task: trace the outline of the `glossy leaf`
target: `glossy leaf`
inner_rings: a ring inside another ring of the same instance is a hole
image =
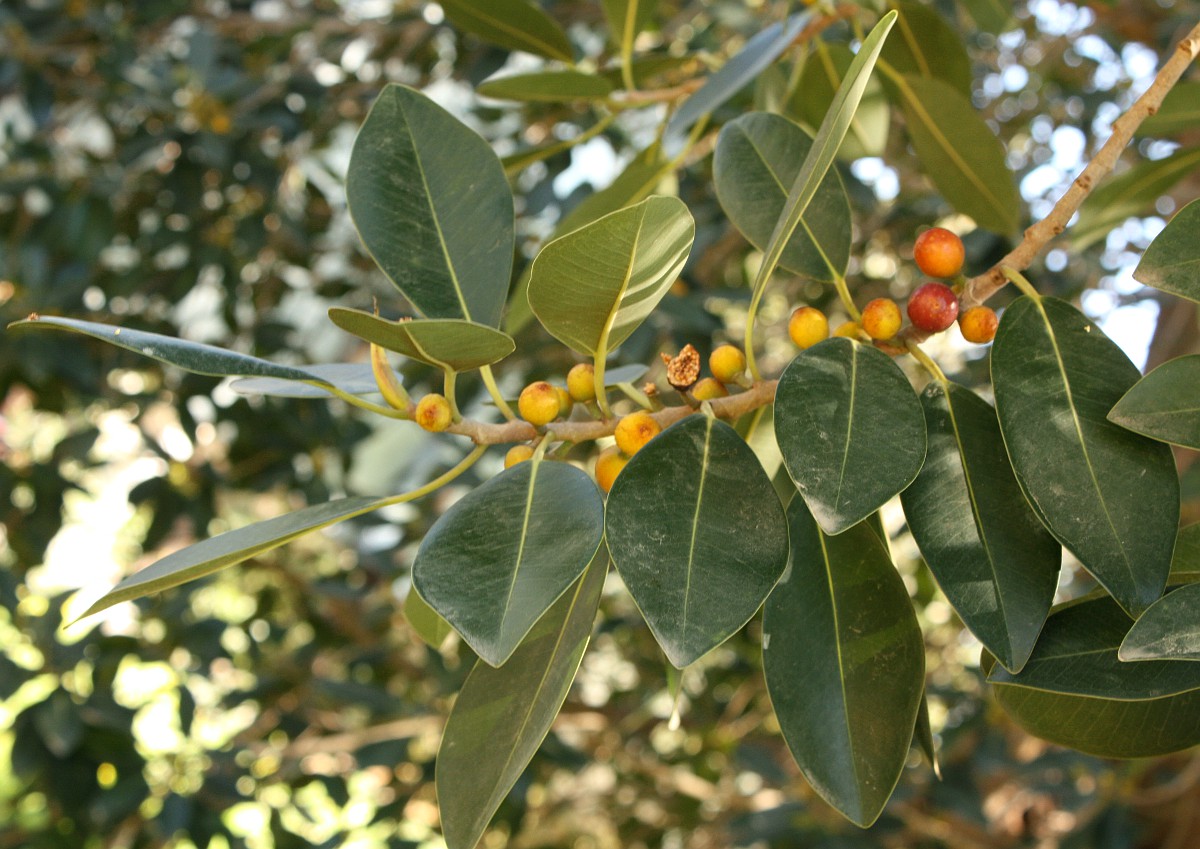
[[[725,125],[718,138],[713,160],[714,186],[720,203],[730,220],[750,242],[761,249],[768,244],[786,203],[789,193],[812,146],[811,138],[795,124],[781,116],[760,112],[745,115]],[[788,270],[820,280],[833,281],[833,271],[843,274],[849,261],[852,226],[849,202],[836,171],[825,176],[801,220],[801,224],[784,247],[779,264]]]
[[[449,623],[427,604],[415,589],[410,588],[403,606],[404,616],[414,631],[426,644],[438,650],[453,631]]]
[[[1148,608],[1137,620],[1125,636],[1118,653],[1121,661],[1166,660],[1200,660],[1200,583],[1192,583],[1171,591]]]
[[[369,363],[334,363],[306,365],[302,368],[306,373],[318,378],[348,394],[359,396],[378,394],[379,388]],[[298,398],[325,398],[334,396],[320,384],[307,383],[272,377],[246,377],[233,380],[229,387],[240,394]],[[397,382],[402,382],[401,376],[395,374]]]
[[[587,474],[566,463],[535,459],[509,468],[463,497],[432,526],[419,547],[412,569],[413,583],[424,599],[453,626],[484,661],[497,667],[505,663],[536,621],[583,571],[597,551],[603,532],[603,503],[598,489]]]
[[[613,91],[612,85],[602,76],[571,70],[556,70],[513,75],[492,78],[481,83],[476,90],[479,95],[499,99],[532,102],[566,102],[603,99]]]
[[[909,527],[935,579],[967,627],[1009,670],[1019,671],[1028,657],[1051,607],[1058,579],[1062,549],[1028,506],[1010,467],[994,409],[970,390],[954,384],[944,386],[934,381],[921,395],[928,435],[928,452],[917,479],[900,494]]]
[[[916,478],[926,454],[926,430],[920,403],[905,375],[886,353],[848,338],[836,337],[815,345],[795,358],[780,377],[775,400],[774,431],[786,468],[823,531],[835,535],[862,521]]]
[[[550,333],[576,351],[602,360],[642,323],[674,283],[685,262],[694,239],[695,225],[685,205],[675,197],[654,196],[632,207],[619,210],[545,245],[534,261],[528,295],[531,309]]]
[[[693,415],[670,427],[635,454],[615,482],[608,498],[605,522],[606,537],[614,563],[670,662],[680,669],[692,663],[741,628],[757,610],[787,565],[788,545],[786,518],[769,479],[750,448],[728,424],[704,415]]]
[[[492,816],[540,746],[566,697],[590,637],[607,569],[607,558],[602,552],[568,591],[538,621],[501,670],[478,662],[462,687],[448,718],[436,762],[436,782],[442,827],[448,849],[474,849]]]
[[[943,80],[907,75],[902,78],[890,78],[898,91],[913,147],[926,173],[944,198],[957,210],[973,218],[980,226],[1006,235],[1016,230],[1020,211],[1020,204],[1015,183],[1007,166],[1003,146],[968,98]]]
[[[1070,227],[1071,245],[1077,250],[1082,250],[1105,238],[1110,231],[1129,217],[1144,214],[1154,214],[1155,201],[1200,168],[1200,147],[1179,150],[1161,159],[1140,162],[1119,175],[1102,183],[1089,195],[1080,208],[1078,220]]]
[[[788,115],[814,131],[820,126],[854,59],[854,55],[845,45],[821,43],[805,64],[794,93],[785,106]],[[850,122],[846,136],[837,153],[838,159],[851,160],[866,156],[882,156],[886,147],[890,126],[890,107],[882,86],[876,76],[871,76]]]
[[[1200,125],[1200,81],[1180,81],[1174,85],[1164,98],[1157,112],[1142,122],[1137,131],[1139,136],[1169,136],[1188,132]]]
[[[1017,299],[1005,312],[992,349],[991,368],[998,414],[1006,448],[1021,488],[1050,531],[1128,611],[1136,615],[1160,596],[1168,574],[1179,514],[1179,485],[1170,448],[1110,423],[1106,417],[1112,406],[1141,376],[1123,352],[1088,319],[1064,301],[1026,296]]]
[[[494,327],[498,325],[509,286],[514,246],[514,216],[512,195],[500,161],[485,140],[427,97],[407,87],[391,83],[377,98],[355,141],[348,166],[346,190],[350,213],[366,248],[385,273],[422,315],[432,318],[466,319]]]
[[[1138,281],[1161,290],[1195,301],[1200,302],[1200,239],[1196,238],[1200,230],[1200,200],[1196,200],[1179,210],[1146,250],[1133,275]]]
[[[971,64],[960,34],[933,8],[905,0],[891,4],[900,14],[894,32],[884,47],[881,58],[902,74],[942,80],[966,97],[970,97],[972,81]]]
[[[1108,414],[1108,420],[1127,429],[1154,439],[1200,450],[1200,355],[1188,355],[1164,363],[1139,380],[1117,403]]]
[[[426,319],[391,321],[364,311],[342,308],[331,308],[328,315],[334,324],[359,338],[418,361],[454,372],[466,371],[499,361],[515,350],[515,343],[510,336],[489,326],[457,319]]]
[[[763,661],[766,683],[785,741],[810,784],[828,802],[861,827],[869,826],[880,814],[905,767],[924,690],[924,645],[908,592],[875,533],[864,522],[832,538],[822,533],[800,498],[794,498],[787,512],[792,547],[791,566],[767,601],[764,614]]]
[[[457,29],[474,34],[486,41],[510,49],[568,62],[573,60],[572,48],[565,34],[555,21],[534,4],[523,0],[439,0],[447,18]]]

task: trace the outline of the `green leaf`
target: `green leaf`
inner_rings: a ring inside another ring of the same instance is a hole
[[[909,527],[935,579],[967,627],[1009,670],[1018,671],[1029,656],[1051,606],[1058,582],[1061,548],[1028,506],[1011,469],[994,410],[974,393],[953,383],[946,386],[933,382],[921,395],[929,441],[925,462],[915,481],[900,494]]]
[[[1133,615],[1159,598],[1169,571],[1179,513],[1179,485],[1170,448],[1110,423],[1106,417],[1113,405],[1141,376],[1120,348],[1083,315],[1064,301],[1026,296],[1017,299],[1004,313],[992,350],[991,369],[998,415],[1007,451],[1023,492],[1053,535],[1079,558],[1088,571]]]
[[[1173,552],[1171,568],[1172,573],[1195,572],[1200,572],[1200,523],[1193,523],[1179,530]]]
[[[652,19],[657,8],[659,0],[603,0],[603,7],[609,26],[611,41],[617,45],[627,43],[632,44],[638,34],[643,31]]]
[[[1157,112],[1142,122],[1137,131],[1139,136],[1170,136],[1188,132],[1200,125],[1200,81],[1177,82],[1164,98]]]
[[[535,5],[523,0],[439,0],[447,18],[456,28],[473,34],[488,42],[510,49],[568,62],[573,61],[572,48],[565,34],[556,22]]]
[[[704,85],[684,101],[675,112],[668,124],[665,134],[667,138],[680,139],[696,121],[715,110],[734,96],[781,56],[812,19],[812,12],[806,11],[791,16],[783,21],[772,24],[748,40],[742,48],[705,81]]]
[[[410,588],[403,606],[404,616],[415,632],[426,644],[438,650],[453,631],[453,627],[425,602],[415,588]]]
[[[912,143],[923,169],[943,196],[956,210],[973,218],[980,226],[1003,235],[1017,230],[1020,204],[1015,183],[1007,166],[1003,146],[968,98],[943,80],[907,75],[902,77],[889,77],[898,92]]]
[[[613,91],[612,85],[602,76],[571,70],[558,70],[511,75],[486,80],[475,89],[479,95],[498,99],[534,102],[567,102],[603,99]]]
[[[1105,237],[1113,228],[1132,216],[1143,214],[1154,214],[1154,202],[1184,179],[1195,173],[1200,164],[1200,147],[1179,150],[1161,159],[1141,162],[1100,185],[1086,198],[1080,209],[1078,218],[1069,231],[1073,249],[1081,251]]]
[[[549,332],[574,350],[594,357],[600,362],[645,320],[676,280],[686,260],[694,238],[695,224],[685,205],[675,197],[654,196],[632,207],[621,209],[547,244],[534,261],[528,294],[531,309]]]
[[[1200,302],[1200,200],[1196,200],[1179,210],[1163,230],[1157,236],[1143,255],[1133,275],[1138,281],[1161,290],[1195,301]]]
[[[436,762],[436,784],[442,827],[448,849],[474,849],[492,816],[540,746],[568,693],[589,640],[607,570],[607,559],[602,550],[581,578],[540,618],[501,670],[477,662],[463,686],[448,718]]]
[[[761,249],[768,244],[786,203],[789,191],[812,147],[812,141],[801,128],[781,116],[761,112],[747,114],[726,125],[719,134],[713,160],[714,186],[720,203],[730,220],[752,244]],[[801,221],[801,225],[785,245],[779,263],[788,270],[820,280],[833,281],[835,272],[844,273],[849,260],[852,230],[849,202],[836,171],[826,175]]]
[[[1148,608],[1137,620],[1124,638],[1118,652],[1119,659],[1123,661],[1168,660],[1200,660],[1200,583],[1192,583],[1171,591]]]
[[[391,321],[364,311],[334,307],[327,313],[334,324],[359,338],[418,361],[454,372],[472,370],[501,360],[515,350],[515,343],[510,336],[489,326],[458,319],[426,319]]]
[[[927,694],[923,694],[920,703],[914,733],[914,740],[933,770],[936,777],[941,778],[941,771],[937,753],[936,742],[932,730],[928,705]]]
[[[767,686],[785,741],[808,781],[823,798],[859,826],[868,827],[880,814],[905,767],[924,690],[924,646],[907,590],[875,533],[864,522],[833,538],[822,533],[800,498],[794,498],[787,512],[792,548],[791,567],[766,602],[763,627],[763,663]]]
[[[774,423],[776,437],[787,470],[825,533],[838,534],[863,520],[916,479],[926,453],[926,428],[921,406],[907,378],[890,357],[875,348],[847,338],[837,337],[824,341],[798,355],[781,375],[776,393]]]
[[[785,106],[789,116],[814,129],[820,126],[854,59],[854,55],[847,46],[820,41],[815,52],[804,65],[799,82]],[[839,159],[852,160],[866,156],[883,156],[890,128],[890,106],[878,78],[871,76],[864,90],[862,98],[850,122],[847,134],[837,153]]]
[[[432,526],[419,547],[412,569],[413,583],[424,599],[453,626],[477,654],[490,665],[498,667],[506,662],[536,621],[586,568],[598,549],[603,534],[604,510],[600,492],[587,474],[567,463],[536,459],[509,468],[463,497]]]
[[[1108,414],[1108,420],[1132,431],[1154,439],[1200,450],[1200,355],[1188,355],[1164,363],[1139,380],[1117,403]]]
[[[960,4],[974,21],[978,28],[988,33],[997,34],[1011,30],[1015,24],[1012,4],[1003,0],[959,0]]]
[[[458,318],[498,327],[509,285],[514,247],[514,216],[512,195],[502,165],[486,141],[423,94],[401,85],[389,84],[377,98],[354,143],[348,168],[346,192],[349,209],[364,244],[379,266],[422,315],[432,318]]]
[[[359,396],[378,394],[379,388],[369,363],[335,363],[307,365],[302,368],[305,372],[322,380],[348,394]],[[334,397],[332,393],[318,384],[303,383],[298,381],[271,377],[245,377],[231,381],[230,388],[241,394],[297,398],[323,398]],[[403,381],[397,373],[395,377],[399,384]]]
[[[731,636],[753,616],[786,567],[788,551],[787,521],[770,481],[752,451],[729,425],[705,415],[693,415],[671,426],[636,453],[618,477],[608,497],[605,522],[606,537],[614,563],[669,661],[679,669],[688,665]]]
[[[883,48],[880,58],[902,74],[940,80],[948,84],[965,97],[971,97],[972,77],[971,64],[960,34],[935,9],[912,2],[896,2],[891,5],[900,13],[894,34]]]

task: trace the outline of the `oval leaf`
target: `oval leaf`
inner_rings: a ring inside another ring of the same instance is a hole
[[[448,718],[436,762],[436,783],[442,827],[448,849],[474,849],[492,816],[540,746],[569,691],[591,633],[607,569],[607,558],[601,553],[582,576],[538,621],[501,670],[477,662],[463,686]]]
[[[945,199],[957,210],[972,217],[980,226],[1006,235],[1017,229],[1020,208],[1016,185],[1006,164],[1004,147],[968,98],[943,80],[908,76],[888,76],[897,89],[913,146],[925,172]]]
[[[845,45],[821,43],[802,69],[800,80],[786,106],[789,115],[808,127],[815,128],[820,126],[853,62],[855,56]],[[881,85],[876,77],[872,76],[867,83],[861,100],[851,119],[846,136],[838,151],[838,157],[844,160],[851,160],[866,156],[883,156],[890,128],[890,107]]]
[[[330,308],[329,317],[337,326],[362,339],[415,360],[447,370],[457,372],[474,369],[502,360],[516,348],[511,336],[491,327],[473,322],[453,319],[427,319],[392,321],[363,311],[343,308]]]
[[[603,532],[604,510],[600,492],[587,474],[566,463],[535,459],[509,468],[462,498],[434,524],[421,543],[412,568],[413,584],[430,606],[446,619],[481,658],[496,668],[505,663],[536,621],[587,567],[598,548]]]
[[[835,535],[863,520],[916,479],[926,453],[926,428],[921,406],[907,378],[891,358],[874,348],[839,336],[820,343],[797,356],[781,375],[776,393],[774,421],[775,435],[788,472],[824,532]]]
[[[1140,616],[1123,640],[1118,653],[1121,661],[1164,660],[1200,660],[1200,583],[1193,583],[1174,590],[1152,605]]]
[[[547,244],[534,260],[528,292],[529,306],[549,332],[577,352],[591,355],[601,361],[636,329],[673,285],[686,260],[694,238],[695,224],[685,205],[675,197],[653,196],[634,206],[613,212]]]
[[[791,567],[767,601],[764,614],[763,663],[768,691],[787,745],[811,785],[828,802],[858,825],[866,828],[879,816],[905,767],[924,691],[924,645],[906,588],[878,537],[864,522],[833,538],[822,533],[801,498],[794,498],[787,512],[792,548]]]
[[[476,90],[478,94],[490,98],[531,102],[566,102],[603,99],[613,91],[612,85],[602,76],[570,70],[561,70],[521,74],[489,79],[479,85]]]
[[[1105,237],[1113,228],[1132,216],[1143,214],[1153,214],[1155,201],[1181,181],[1193,175],[1200,166],[1200,148],[1192,148],[1177,151],[1161,159],[1138,163],[1119,175],[1105,182],[1089,195],[1080,208],[1079,217],[1069,230],[1073,248],[1081,251]]]
[[[669,661],[679,669],[689,665],[740,629],[755,613],[787,565],[788,545],[786,518],[772,485],[751,449],[729,425],[708,416],[694,415],[674,424],[636,453],[616,480],[607,503],[605,525],[608,546],[616,566]]]
[[[306,373],[320,378],[345,393],[358,396],[378,394],[379,389],[370,363],[307,364],[303,368]],[[233,380],[229,387],[240,394],[298,398],[334,397],[331,392],[319,385],[269,377],[247,377]],[[402,383],[401,377],[393,372],[397,383]]]
[[[1051,606],[1058,580],[1062,548],[1040,523],[1023,496],[1008,461],[995,412],[985,401],[960,385],[931,383],[921,395],[929,441],[927,456],[916,480],[900,494],[911,532],[936,580],[964,623],[1009,670],[1018,671],[1027,660]]]
[[[1179,485],[1170,448],[1110,423],[1106,417],[1112,406],[1141,376],[1125,354],[1088,319],[1064,301],[1026,296],[1017,299],[1004,313],[991,353],[991,371],[1003,439],[1021,488],[1050,531],[1127,610],[1135,615],[1159,598],[1168,576],[1179,514]]]
[[[971,64],[961,36],[935,9],[912,2],[895,2],[890,5],[900,12],[895,32],[884,47],[880,57],[893,68],[903,74],[942,80],[966,97],[970,97],[972,90]]]
[[[389,278],[425,317],[465,319],[497,327],[509,287],[514,246],[514,216],[512,195],[501,164],[487,142],[423,94],[399,84],[389,84],[377,98],[354,143],[348,167],[346,191],[350,213],[367,250]]]
[[[414,588],[410,588],[403,606],[404,616],[414,631],[426,644],[435,649],[439,649],[454,629],[436,611],[425,602]]]
[[[571,45],[562,29],[538,7],[524,0],[439,0],[446,16],[455,27],[478,36],[485,41],[510,49],[568,62],[573,60]]]
[[[1140,380],[1122,397],[1108,414],[1108,420],[1127,429],[1154,439],[1200,450],[1200,355],[1189,355],[1163,363]]]
[[[714,185],[720,203],[730,220],[751,243],[761,249],[768,244],[786,203],[789,193],[812,146],[812,141],[805,132],[786,118],[768,113],[750,113],[728,124],[720,131],[714,155]],[[800,226],[784,247],[779,264],[788,270],[820,280],[833,281],[833,272],[844,273],[849,260],[852,226],[849,202],[836,171],[827,173],[801,220]]]
[[[1176,213],[1147,249],[1134,272],[1135,279],[1150,286],[1200,303],[1200,237],[1200,200],[1195,200]]]

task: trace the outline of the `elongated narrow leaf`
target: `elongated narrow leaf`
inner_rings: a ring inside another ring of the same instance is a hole
[[[607,569],[607,558],[602,550],[576,583],[541,617],[502,669],[495,669],[481,662],[474,667],[457,698],[446,724],[436,763],[436,782],[442,827],[448,849],[474,849],[492,816],[540,746],[568,693],[590,637]]]
[[[1172,591],[1149,607],[1137,620],[1125,636],[1118,653],[1121,661],[1166,660],[1200,660],[1200,583],[1192,583]]]
[[[902,78],[890,78],[898,91],[911,141],[925,172],[945,199],[958,211],[970,216],[981,226],[998,233],[1007,234],[1017,229],[1020,205],[1015,183],[1006,163],[1004,148],[969,99],[954,87],[941,80],[907,75]]]
[[[839,336],[823,342],[799,354],[781,375],[775,396],[774,432],[787,470],[824,532],[835,535],[860,522],[915,480],[926,454],[926,428],[921,406],[907,378],[890,358],[875,348]]]
[[[1200,81],[1182,81],[1175,84],[1167,94],[1156,113],[1150,116],[1140,124],[1137,133],[1142,136],[1169,136],[1194,130],[1200,123]]]
[[[510,49],[568,62],[574,60],[571,45],[562,29],[536,5],[525,0],[445,0],[440,3],[451,23],[459,29],[476,35],[488,42]]]
[[[1018,672],[1029,656],[1051,606],[1056,589],[1062,549],[1028,506],[1009,464],[995,412],[986,402],[962,386],[933,383],[921,395],[930,445],[921,472],[900,495],[912,534],[937,582],[965,624],[1008,669]]]
[[[614,88],[604,77],[572,70],[559,70],[495,77],[480,84],[476,90],[479,95],[499,99],[532,102],[570,102],[580,100],[593,100],[606,98]]]
[[[418,636],[428,645],[435,649],[439,649],[453,630],[452,626],[425,602],[414,588],[410,588],[404,603],[403,610],[405,618]]]
[[[845,45],[821,43],[816,51],[805,63],[800,80],[792,96],[785,105],[787,114],[814,132],[822,123],[854,59],[854,54]],[[882,156],[886,147],[890,126],[890,104],[877,77],[871,75],[837,155],[841,160],[852,160],[866,156]]]
[[[360,338],[415,360],[456,372],[474,369],[502,360],[516,348],[511,336],[489,326],[458,319],[426,319],[391,321],[363,311],[343,308],[331,308],[328,315],[335,325]]]
[[[972,80],[971,64],[961,36],[934,8],[906,0],[892,4],[900,13],[894,33],[884,47],[881,58],[902,74],[941,80],[954,88],[965,97],[970,97]]]
[[[790,16],[784,21],[772,24],[747,41],[743,48],[707,79],[703,86],[684,101],[668,123],[666,135],[669,139],[680,139],[697,120],[715,110],[739,92],[783,54],[812,18],[812,13],[807,11]]]
[[[1200,303],[1200,239],[1196,238],[1200,231],[1200,200],[1194,200],[1177,213],[1157,236],[1143,255],[1134,273],[1135,279],[1150,286]]]
[[[694,238],[695,224],[685,205],[674,197],[654,196],[634,206],[610,214],[546,245],[534,261],[528,295],[531,308],[548,331],[573,349],[601,360],[636,329],[673,285],[686,260]]]
[[[794,498],[787,512],[792,548],[791,567],[767,601],[764,614],[763,661],[766,682],[785,741],[810,784],[828,802],[861,827],[869,826],[881,813],[905,766],[924,690],[924,649],[920,631],[906,588],[875,533],[864,522],[833,538],[822,533],[801,498]]]
[[[1115,227],[1130,217],[1141,214],[1153,214],[1155,201],[1183,180],[1194,174],[1200,166],[1200,147],[1177,150],[1162,159],[1141,162],[1097,187],[1082,204],[1078,218],[1069,231],[1072,244],[1076,250],[1082,250],[1102,239]]]
[[[1112,406],[1141,376],[1123,352],[1088,319],[1064,301],[1026,296],[1019,298],[1005,311],[991,354],[991,370],[1003,439],[1021,488],[1050,531],[1130,613],[1137,615],[1160,596],[1168,575],[1179,513],[1179,485],[1170,448],[1110,423],[1106,417]]]
[[[156,593],[208,575],[280,546],[302,535],[366,513],[397,501],[395,497],[353,497],[310,506],[297,511],[220,534],[175,552],[123,580],[108,593],[88,608],[81,619],[119,603]]]
[[[597,550],[603,534],[604,508],[598,488],[587,474],[569,464],[537,459],[511,467],[462,498],[434,524],[422,542],[413,564],[413,582],[423,598],[454,627],[483,660],[497,667],[505,663],[537,620],[585,569]]]
[[[515,227],[512,195],[499,159],[482,138],[420,92],[392,83],[377,98],[355,141],[348,166],[346,193],[349,208],[364,245],[388,277],[425,317],[465,319],[497,327],[510,283]]]
[[[1117,403],[1108,414],[1109,421],[1150,438],[1200,450],[1200,355],[1189,355],[1163,363],[1136,383]]]
[[[726,125],[719,135],[714,155],[714,186],[721,205],[731,221],[751,243],[760,248],[766,246],[783,211],[789,192],[812,145],[811,138],[795,124],[780,116],[761,112],[745,115]],[[831,281],[846,270],[849,259],[852,225],[848,198],[835,171],[825,177],[802,219],[800,226],[785,246],[779,264],[791,271],[817,279]]]
[[[378,394],[379,390],[371,365],[367,363],[306,364],[303,369],[306,373],[322,379],[346,393],[358,396]],[[333,397],[332,393],[321,385],[269,377],[246,377],[233,380],[229,387],[240,394],[298,398],[324,398]],[[401,377],[393,372],[397,383],[402,383]]]
[[[770,481],[749,446],[726,423],[697,414],[674,424],[636,453],[617,479],[608,498],[605,527],[609,549],[617,568],[669,661],[679,669],[689,665],[740,629],[758,609],[786,566],[788,553],[787,521]]]

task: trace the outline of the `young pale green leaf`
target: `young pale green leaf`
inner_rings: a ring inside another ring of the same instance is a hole
[[[760,248],[767,244],[782,213],[791,187],[812,147],[812,140],[803,130],[782,116],[759,112],[745,115],[725,125],[718,137],[713,159],[714,185],[720,203],[730,220],[751,243]],[[801,225],[786,244],[779,264],[789,270],[818,280],[833,281],[834,273],[843,274],[849,261],[852,225],[848,198],[836,172],[830,172],[824,179],[801,220]]]
[[[1164,363],[1139,380],[1117,403],[1108,414],[1108,420],[1127,429],[1154,439],[1200,450],[1200,355],[1188,355]]]
[[[897,92],[914,149],[925,171],[944,198],[957,210],[973,218],[980,226],[1001,234],[1010,234],[1018,228],[1020,204],[1015,183],[1006,163],[1004,147],[966,95],[942,80],[910,75],[888,76]]]
[[[1158,235],[1144,253],[1133,275],[1138,281],[1161,290],[1195,301],[1200,302],[1200,239],[1196,238],[1200,230],[1200,200],[1195,200],[1177,212],[1167,225]]]
[[[474,34],[486,41],[511,50],[521,51],[566,62],[573,62],[573,53],[570,42],[559,25],[536,5],[525,0],[445,0],[440,3],[448,19],[457,29]]]
[[[1179,150],[1161,159],[1140,162],[1121,174],[1105,182],[1093,191],[1082,204],[1077,221],[1070,227],[1070,239],[1075,250],[1081,251],[1102,239],[1116,226],[1132,216],[1152,213],[1156,200],[1171,190],[1176,184],[1194,174],[1200,166],[1200,147]]]
[[[515,343],[510,336],[489,326],[458,319],[426,319],[391,321],[364,311],[334,307],[327,313],[334,324],[359,338],[418,361],[454,372],[472,370],[501,360],[515,350]]]
[[[919,401],[907,378],[890,357],[875,348],[847,338],[833,337],[799,354],[781,375],[775,397],[774,430],[787,470],[824,532],[835,535],[860,522],[915,480],[926,454],[926,426]]]
[[[389,84],[377,98],[353,145],[348,169],[346,191],[350,212],[364,245],[384,272],[424,317],[467,319],[493,327],[498,326],[510,282],[515,230],[512,195],[500,161],[485,140],[423,94],[399,84]]]
[[[874,531],[862,523],[833,538],[822,533],[801,498],[794,498],[787,512],[792,551],[790,568],[766,602],[763,627],[763,663],[767,686],[785,741],[808,781],[823,798],[859,826],[868,827],[881,813],[905,766],[924,690],[924,650],[920,629],[906,589]]]
[[[608,499],[605,521],[606,538],[614,563],[669,661],[680,669],[693,662],[740,629],[762,604],[786,566],[788,551],[787,523],[772,485],[751,449],[729,425],[708,416],[693,415],[670,427],[635,454],[616,480]]]
[[[419,547],[412,569],[413,584],[430,606],[446,619],[483,660],[496,668],[505,663],[536,621],[586,568],[599,547],[603,533],[604,507],[598,488],[586,473],[566,463],[536,459],[511,467],[463,497],[432,526]]]
[[[453,631],[453,627],[425,602],[414,588],[410,588],[403,606],[404,616],[414,631],[426,644],[438,650]]]
[[[669,139],[681,139],[690,127],[703,116],[711,113],[734,96],[781,56],[813,18],[810,10],[790,16],[783,21],[772,24],[754,36],[717,71],[708,78],[702,87],[685,100],[675,112],[668,124],[665,135]]]
[[[313,377],[318,378],[348,394],[359,396],[378,394],[379,390],[371,365],[367,363],[306,364],[302,370]],[[230,388],[241,394],[296,398],[323,398],[334,397],[332,393],[320,384],[304,383],[294,380],[271,377],[244,377],[231,381]],[[402,383],[401,377],[393,372],[397,383]]]
[[[1170,136],[1194,130],[1200,123],[1200,81],[1182,81],[1175,84],[1164,98],[1157,112],[1144,120],[1139,126],[1137,132],[1141,136]]]
[[[1179,513],[1179,484],[1170,448],[1109,422],[1105,416],[1116,402],[1141,376],[1125,354],[1094,323],[1064,301],[1025,295],[1005,310],[992,350],[991,371],[1003,439],[1021,489],[1050,531],[1130,613],[1137,615],[1160,596],[1169,572]]]
[[[915,481],[900,494],[911,532],[940,587],[967,627],[1009,670],[1018,671],[1027,660],[1053,602],[1062,553],[1059,544],[1043,527],[1024,499],[1008,460],[994,409],[965,387],[932,382],[921,395],[929,441],[925,462]]]
[[[959,0],[960,4],[974,22],[979,29],[992,34],[999,34],[1012,29],[1015,23],[1013,4],[1004,0]]]
[[[497,99],[530,102],[571,102],[604,99],[614,90],[612,86],[603,76],[571,70],[558,70],[527,73],[492,78],[481,83],[476,90],[479,95]]]
[[[902,74],[941,80],[954,88],[965,97],[970,97],[972,82],[971,64],[961,36],[934,8],[905,0],[891,4],[900,14],[893,35],[882,50],[881,59]]]
[[[1122,642],[1118,654],[1121,661],[1164,660],[1200,660],[1200,583],[1192,583],[1170,592],[1152,605],[1139,617]]]
[[[844,45],[819,43],[817,49],[808,59],[802,71],[799,83],[784,106],[787,115],[814,131],[821,125],[854,59],[854,54]],[[851,120],[847,134],[838,151],[838,159],[852,160],[866,156],[882,156],[886,147],[890,126],[890,106],[882,86],[877,77],[871,76],[868,81],[861,100]]]
[[[481,662],[476,664],[460,691],[446,724],[436,763],[436,785],[443,832],[448,849],[474,849],[492,816],[540,746],[569,691],[591,633],[607,569],[607,559],[602,549],[582,577],[539,619],[502,669],[495,669]]]
[[[674,283],[686,260],[695,235],[695,224],[685,205],[675,197],[653,196],[638,204],[609,214],[547,244],[534,260],[528,292],[530,308],[550,333],[576,351],[602,360],[643,322]]]

